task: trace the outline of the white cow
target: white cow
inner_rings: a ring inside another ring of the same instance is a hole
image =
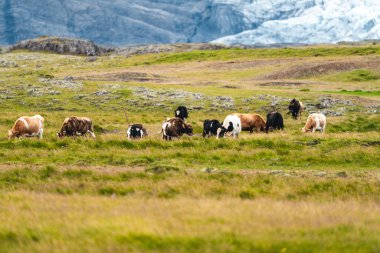
[[[325,115],[320,113],[313,113],[308,116],[305,126],[302,128],[302,132],[306,132],[310,131],[313,132],[317,131],[324,132],[327,123]]]

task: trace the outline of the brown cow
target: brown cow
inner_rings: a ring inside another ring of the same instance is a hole
[[[44,119],[43,117],[39,115],[36,115],[31,117],[25,116],[23,116],[17,119],[11,130],[8,131],[8,139],[10,139],[22,137],[33,137],[37,136],[40,139],[42,139],[43,131]]]
[[[241,121],[242,132],[243,131],[250,131],[250,133],[253,133],[253,131],[255,128],[256,132],[265,131],[266,125],[266,123],[263,117],[257,114],[247,114],[235,113],[232,115],[235,115],[239,117]]]
[[[94,133],[93,124],[91,119],[86,117],[69,117],[64,120],[63,125],[61,128],[60,132],[57,133],[57,136],[61,138],[65,136],[86,136],[88,132],[95,140],[96,137]]]
[[[163,134],[163,139],[166,140],[171,140],[171,138],[178,138],[178,139],[184,134],[191,136],[193,135],[193,129],[191,125],[185,123],[182,119],[178,118],[170,118],[163,122],[161,133]]]

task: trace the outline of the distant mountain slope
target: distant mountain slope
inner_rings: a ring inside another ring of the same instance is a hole
[[[18,41],[43,35],[73,37],[88,39],[101,44],[118,46],[129,44],[173,43],[182,42],[207,42],[215,40],[224,43],[242,43],[246,44],[267,43],[299,43],[332,42],[342,40],[358,40],[364,38],[378,38],[380,30],[379,25],[380,5],[377,0],[336,0],[332,1],[314,0],[160,0],[31,0],[1,0],[0,5],[0,44],[13,44]]]

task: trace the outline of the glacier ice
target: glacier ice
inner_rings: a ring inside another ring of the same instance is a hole
[[[341,41],[354,41],[380,39],[380,1],[376,0],[319,0],[309,5],[309,7],[297,13],[297,15],[281,20],[272,20],[266,21],[256,28],[244,31],[238,34],[227,36],[214,40],[214,42],[228,44],[263,44],[286,43],[303,43],[307,44],[326,43],[335,43]],[[288,4],[292,5],[292,1],[288,1]]]

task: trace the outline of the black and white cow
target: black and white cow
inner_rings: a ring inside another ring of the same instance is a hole
[[[127,137],[130,139],[141,139],[148,135],[146,130],[143,126],[142,124],[132,124],[134,125],[130,125],[127,131]]]
[[[283,116],[278,112],[271,112],[267,114],[266,126],[265,130],[267,134],[269,130],[283,130],[284,128]]]
[[[234,138],[238,138],[239,135],[242,130],[241,121],[238,115],[228,115],[225,119],[223,123],[222,127],[217,130],[217,139],[225,137],[227,135],[232,135],[233,137]]]
[[[178,118],[182,119],[184,122],[187,117],[188,119],[188,112],[186,107],[184,106],[179,106],[175,111],[175,117]]]
[[[219,128],[222,128],[222,124],[217,120],[213,119],[215,120],[205,120],[203,126],[203,137],[205,137],[216,136]]]

